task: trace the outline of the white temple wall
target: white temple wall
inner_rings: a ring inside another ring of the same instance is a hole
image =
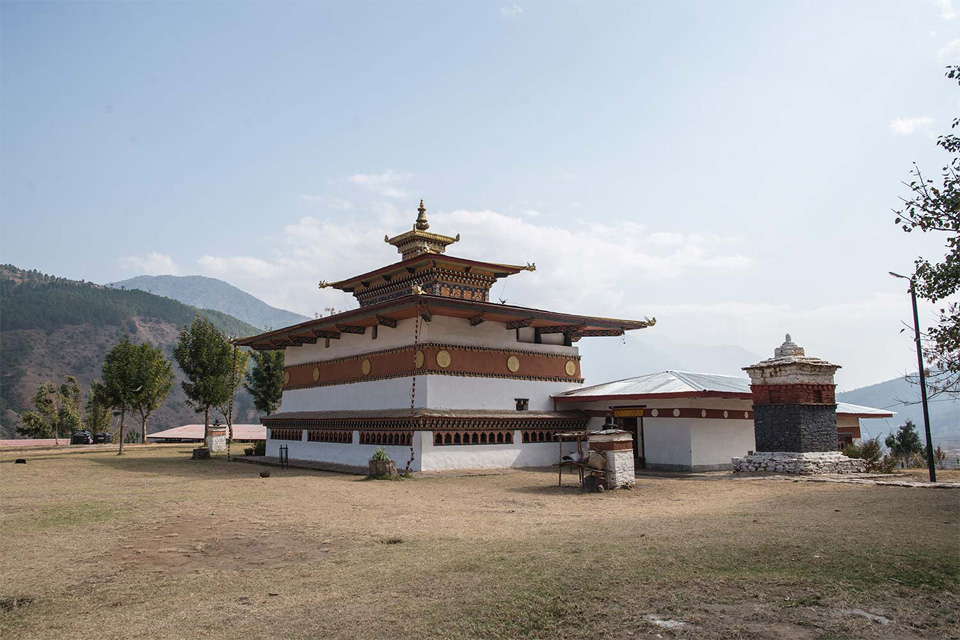
[[[286,348],[284,365],[288,366],[357,355],[363,353],[384,350],[413,344],[415,318],[399,320],[396,328],[379,327],[377,340],[372,340],[372,328],[368,327],[364,335],[341,333],[339,339],[330,339],[330,347],[325,347],[325,339],[318,338],[317,343]]]
[[[578,383],[569,382],[531,381],[511,379],[433,375],[417,376],[416,401],[415,406],[442,409],[468,409],[515,410],[517,397],[530,399],[528,409],[534,411],[553,411],[552,394],[579,387]],[[388,379],[283,391],[281,411],[370,410],[377,409],[401,409],[410,407],[411,377]]]
[[[560,381],[535,381],[500,378],[490,378],[431,375],[417,378],[417,394],[419,398],[421,387],[421,381],[425,381],[428,392],[427,406],[431,408],[454,409],[516,410],[515,398],[527,398],[529,402],[528,409],[532,411],[554,411],[552,395],[558,393],[579,387],[580,383]]]
[[[645,416],[643,433],[644,439],[644,451],[646,467],[651,469],[674,470],[689,470],[692,464],[691,445],[691,429],[690,420],[680,418],[672,419],[648,419]]]
[[[605,412],[616,406],[645,406],[643,419],[644,453],[647,468],[680,471],[705,471],[731,468],[730,458],[744,455],[754,448],[753,420],[743,418],[744,412],[753,409],[751,400],[714,398],[667,398],[646,400],[609,400],[579,403],[557,402],[558,409],[580,409]],[[726,410],[730,416],[725,419],[666,417],[671,410],[688,408]],[[604,417],[590,417],[587,429],[601,429]],[[660,417],[652,416],[655,409]]]
[[[290,461],[301,460],[367,468],[369,460],[377,449],[383,448],[389,457],[396,462],[399,472],[403,471],[410,456],[410,446],[395,446],[363,445],[359,444],[359,431],[353,431],[353,444],[340,443],[310,442],[306,440],[306,429],[300,441],[266,439],[266,456],[279,457],[280,446],[287,446]],[[415,457],[411,467],[412,472],[421,470],[422,454],[422,444],[427,436],[433,437],[429,432],[414,432],[414,447]]]
[[[517,429],[514,433],[514,444],[490,445],[447,445],[435,446],[432,442],[432,432],[424,432],[423,444],[422,470],[429,471],[460,469],[538,467],[547,467],[559,461],[560,447],[557,442],[545,443],[522,443],[522,432]],[[572,453],[578,449],[575,441],[563,444],[565,454]]]
[[[287,390],[283,392],[280,411],[312,411],[397,409],[410,408],[411,378],[407,377],[301,389]],[[428,400],[428,386],[424,383],[429,376],[419,376],[417,380],[416,407],[426,407]]]
[[[745,457],[749,451],[755,450],[754,427],[753,420],[741,419],[709,419],[691,420],[691,470],[702,471],[728,469],[732,468],[731,457]]]
[[[563,346],[561,334],[548,334],[543,336],[544,344],[517,341],[515,330],[506,330],[503,323],[487,322],[471,327],[467,319],[435,315],[430,322],[421,322],[420,342],[436,342],[493,348],[512,349],[518,351],[535,351],[577,356],[579,352],[578,348]],[[399,320],[396,328],[379,327],[377,340],[372,339],[372,328],[368,327],[364,335],[341,333],[340,339],[330,339],[330,347],[325,347],[325,340],[319,337],[316,344],[308,344],[285,348],[285,366],[289,366],[346,357],[405,346],[411,346],[414,342],[414,318]]]

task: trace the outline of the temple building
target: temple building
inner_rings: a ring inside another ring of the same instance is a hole
[[[623,320],[554,312],[489,302],[490,287],[500,279],[535,270],[535,264],[515,265],[477,261],[446,255],[446,249],[460,238],[431,233],[422,200],[413,229],[384,241],[398,250],[401,260],[375,270],[332,283],[319,283],[354,295],[359,308],[242,339],[238,344],[256,349],[283,349],[286,357],[281,411],[262,419],[267,428],[266,455],[277,456],[284,445],[290,458],[363,468],[377,447],[383,447],[399,467],[417,471],[467,468],[548,466],[559,459],[555,433],[585,428],[591,415],[574,407],[555,408],[554,396],[583,386],[577,342],[583,338],[613,336],[655,325],[655,319]]]
[[[556,407],[563,409],[574,408],[583,411],[597,422],[610,412],[614,415],[619,427],[634,435],[633,444],[636,468],[672,471],[711,471],[732,469],[732,459],[759,449],[755,434],[755,395],[748,378],[704,373],[665,371],[563,392],[554,396]],[[838,449],[861,438],[860,419],[892,418],[892,412],[835,401],[837,434],[829,448]]]
[[[577,342],[586,337],[618,336],[654,325],[656,319],[622,320],[554,312],[490,302],[489,293],[493,283],[536,267],[476,261],[447,255],[445,250],[460,238],[431,233],[422,200],[413,229],[384,241],[398,250],[401,260],[375,270],[332,283],[319,283],[354,295],[359,308],[239,340],[238,344],[256,349],[283,349],[286,357],[281,412],[262,418],[267,429],[266,454],[276,458],[284,446],[290,460],[304,460],[360,469],[379,446],[399,465],[412,471],[547,466],[577,449],[576,442],[557,443],[556,433],[600,428],[606,415],[614,416],[619,427],[633,435],[634,467],[678,471],[730,470],[733,460],[759,448],[755,435],[756,404],[764,411],[770,400],[767,386],[757,387],[767,395],[759,397],[747,378],[667,371],[584,388]],[[834,402],[832,385],[814,406],[800,401],[794,412],[819,412],[836,416],[831,438],[820,443],[821,449],[837,448],[860,437],[859,419],[892,417],[891,412]],[[783,347],[802,352],[789,338]]]

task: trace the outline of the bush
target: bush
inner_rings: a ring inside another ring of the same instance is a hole
[[[388,456],[383,448],[378,448],[370,458],[371,461],[386,461],[390,460],[389,456]]]
[[[860,446],[855,443],[848,443],[845,447],[842,454],[850,458],[861,459],[862,457],[862,451]]]
[[[938,444],[933,453],[935,463],[938,469],[944,470],[948,455]]]
[[[868,467],[868,471],[885,474],[893,473],[896,469],[900,461],[901,460],[897,457],[889,455],[884,455],[873,469]]]
[[[265,456],[266,452],[266,444],[265,440],[259,440],[254,443],[253,448],[253,455],[258,456]]]
[[[859,453],[859,458],[865,461],[867,471],[872,472],[880,471],[885,457],[883,448],[878,437],[862,441],[858,447]]]

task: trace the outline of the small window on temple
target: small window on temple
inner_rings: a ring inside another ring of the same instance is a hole
[[[516,411],[528,411],[529,399],[523,398],[515,398],[516,406]]]
[[[378,327],[379,326],[376,325],[372,326],[372,331],[371,335],[373,340],[376,340],[378,336]]]

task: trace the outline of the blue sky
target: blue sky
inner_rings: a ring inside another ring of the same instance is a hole
[[[395,259],[382,237],[408,228],[420,197],[425,198],[434,230],[464,237],[450,252],[473,258],[539,264],[537,273],[514,276],[496,292],[516,304],[625,317],[658,316],[658,325],[642,339],[709,345],[737,344],[767,356],[789,330],[813,354],[842,363],[841,388],[860,386],[911,370],[911,343],[898,333],[910,303],[890,270],[909,272],[915,255],[941,255],[942,238],[903,235],[891,221],[913,160],[932,173],[946,162],[932,142],[958,113],[960,91],[942,76],[945,64],[960,62],[960,16],[949,0],[927,2],[453,3],[83,3],[0,3],[0,252],[5,263],[105,283],[141,273],[202,274],[222,278],[273,304],[305,313],[353,305],[339,293],[315,289],[318,279],[336,280]]]

